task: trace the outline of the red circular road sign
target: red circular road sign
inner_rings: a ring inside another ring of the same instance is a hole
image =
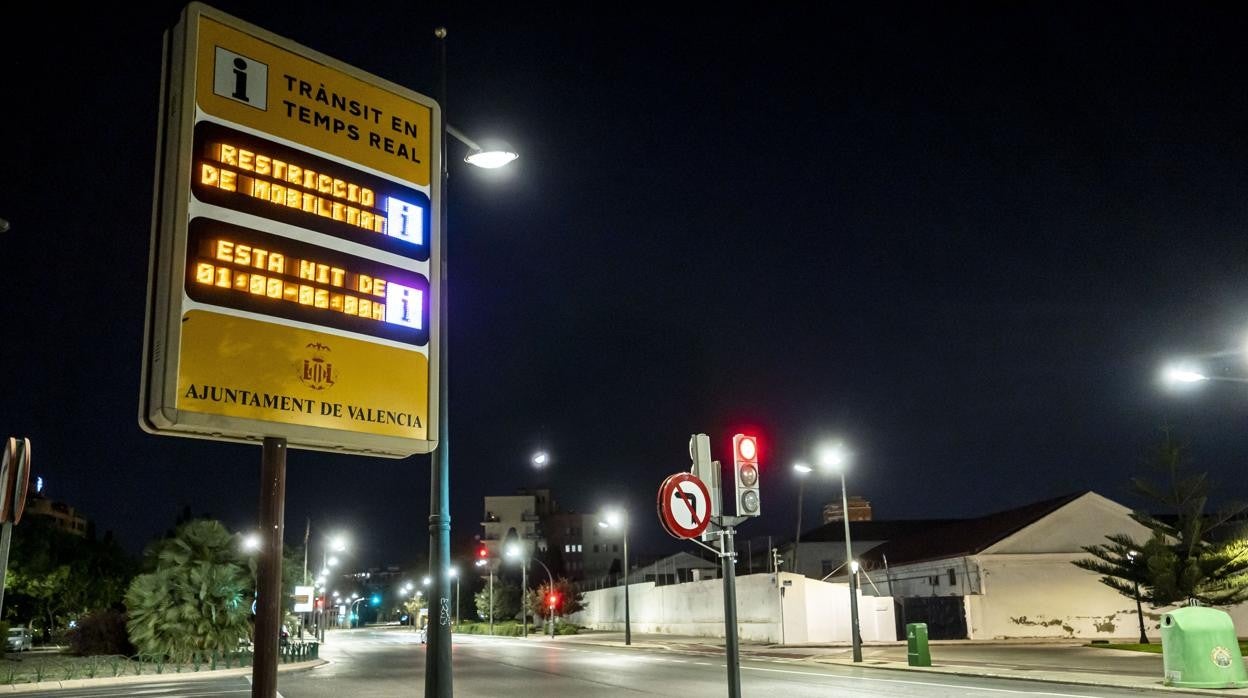
[[[677,473],[664,480],[658,492],[658,511],[660,520],[665,530],[672,536],[684,539],[696,537],[705,531],[710,521],[710,492],[706,485],[697,477],[689,473]]]

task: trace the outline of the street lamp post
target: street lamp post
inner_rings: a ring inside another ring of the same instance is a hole
[[[798,563],[802,525],[803,488],[806,477],[813,470],[807,465],[802,463],[798,463],[792,466],[798,477],[799,487],[797,502],[797,522],[793,553],[792,565],[791,572],[799,574]]]
[[[525,556],[521,550],[521,544],[510,544],[504,553],[507,558],[517,558],[521,559],[522,581],[522,605],[523,627],[522,636],[527,639],[528,616],[527,566],[530,559],[542,565],[548,576],[549,586],[553,591],[553,576],[548,568],[542,561],[531,555]],[[553,638],[553,616],[551,631]]]
[[[356,610],[357,605],[362,601],[366,601],[368,597],[362,597],[351,600],[350,613],[348,619],[348,627],[359,627],[359,619]]]
[[[534,556],[530,556],[530,560],[537,562],[541,565],[548,575],[548,587],[549,593],[553,593],[554,588],[553,577],[549,568],[539,559]],[[550,630],[550,636],[554,638],[554,628],[553,607],[549,618]]]
[[[825,449],[820,455],[820,465],[825,468],[837,472],[840,478],[842,494],[842,519],[844,524],[845,554],[845,567],[849,576],[849,589],[851,620],[852,661],[862,662],[861,639],[858,614],[856,562],[853,560],[845,475],[846,454],[841,446],[837,445]]]
[[[457,568],[450,568],[448,571],[449,576],[454,579],[456,584],[455,595],[455,602],[454,625],[456,629],[458,628],[460,613],[459,607],[460,605],[460,580]]]
[[[493,616],[494,604],[494,572],[493,567],[488,559],[478,559],[475,564],[479,567],[488,566],[489,582],[488,611],[489,633],[492,637],[494,633],[494,620]]]
[[[627,519],[617,510],[606,513],[605,520],[599,521],[599,526],[603,527],[620,528],[622,532],[623,544],[624,590],[625,612],[625,645],[631,645],[631,628],[629,582],[628,537]]]
[[[1126,554],[1132,566],[1132,578],[1134,589],[1134,597],[1136,604],[1140,635],[1140,644],[1150,644],[1146,634],[1139,588],[1138,573],[1136,568],[1138,564],[1136,560],[1139,554],[1136,550],[1131,550]]]
[[[438,444],[431,463],[429,531],[430,537],[430,569],[440,570],[429,600],[440,605],[448,601],[448,580],[442,572],[450,560],[450,510],[449,477],[450,473],[448,295],[447,203],[448,160],[445,156],[448,135],[455,137],[472,150],[465,159],[470,164],[487,168],[501,167],[515,159],[516,153],[507,151],[503,153],[486,151],[447,123],[447,94],[446,27],[438,27],[434,30],[437,77],[437,101],[442,110],[441,131],[437,136],[440,165],[437,183],[442,201],[437,215],[439,221],[437,242],[441,263],[440,269],[438,363]],[[427,636],[427,670],[425,674],[425,695],[439,698],[450,698],[453,694],[450,627],[439,622]]]

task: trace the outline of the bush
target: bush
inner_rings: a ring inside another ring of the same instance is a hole
[[[71,653],[78,656],[93,655],[131,655],[136,652],[129,639],[126,626],[127,618],[125,614],[111,609],[104,609],[89,613],[79,619],[75,627],[67,633],[67,642]]]
[[[523,635],[523,629],[520,623],[512,621],[494,623],[494,630],[493,634],[496,636],[513,636],[517,637]],[[457,632],[468,634],[485,635],[490,634],[490,627],[488,623],[461,623],[458,628]]]
[[[493,636],[518,637],[523,634],[523,627],[519,622],[513,621],[495,622]],[[485,635],[490,634],[490,627],[488,623],[473,622],[460,624],[457,631],[464,634]],[[556,622],[555,635],[573,635],[579,632],[578,626],[560,620]],[[543,625],[529,625],[529,635],[540,635],[549,632],[549,626]]]

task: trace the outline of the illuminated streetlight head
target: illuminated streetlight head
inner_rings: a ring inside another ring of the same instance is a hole
[[[617,510],[610,510],[605,513],[604,516],[605,527],[618,527],[622,525],[623,521],[623,516],[621,512]]]
[[[819,466],[827,470],[840,471],[845,465],[848,459],[848,454],[842,444],[836,443],[820,448],[817,458]]]
[[[518,154],[505,145],[500,145],[493,148],[470,152],[465,158],[465,162],[484,169],[496,169],[506,166],[518,158]]]
[[[327,564],[330,568],[339,564],[339,558],[335,556],[331,556],[327,561]]]
[[[850,564],[851,571],[853,574],[857,574],[859,570],[860,566],[858,560],[852,560]]]
[[[341,552],[345,551],[347,544],[346,540],[344,536],[339,535],[332,538],[329,543],[330,549],[336,552]]]
[[[1196,383],[1209,380],[1209,377],[1200,372],[1196,367],[1186,364],[1177,364],[1166,367],[1163,371],[1162,378],[1165,383],[1170,386],[1178,386]]]
[[[803,476],[812,472],[812,468],[808,465],[803,463],[798,463],[793,465],[793,470],[801,476]]]
[[[520,549],[518,545],[514,543],[507,545],[505,552],[505,556],[509,558],[515,558],[520,556]]]
[[[458,576],[458,569],[453,567],[452,568],[448,568],[447,572],[449,577],[453,579]]]
[[[432,581],[430,577],[426,576],[425,578],[424,576],[423,582],[422,582],[424,586],[428,586],[430,585]]]
[[[533,465],[539,468],[545,467],[549,463],[550,457],[548,453],[544,451],[539,451],[532,456],[531,461]]]
[[[255,533],[250,533],[245,536],[242,541],[242,546],[245,551],[259,551],[261,544],[261,539],[259,534]]]

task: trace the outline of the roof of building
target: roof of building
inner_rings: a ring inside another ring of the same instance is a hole
[[[650,571],[667,571],[680,568],[697,569],[717,569],[719,565],[686,552],[679,552],[651,562],[648,565],[633,567],[632,574],[643,574]]]
[[[957,522],[960,519],[926,519],[922,520],[892,520],[850,521],[850,533],[852,541],[885,541],[910,535],[917,532]],[[837,520],[801,534],[801,542],[844,542],[844,524],[842,520]]]
[[[885,559],[891,566],[977,554],[996,543],[1045,517],[1090,492],[1082,491],[975,518],[955,521],[892,539],[864,553],[861,557],[863,564],[869,568],[881,568]]]

